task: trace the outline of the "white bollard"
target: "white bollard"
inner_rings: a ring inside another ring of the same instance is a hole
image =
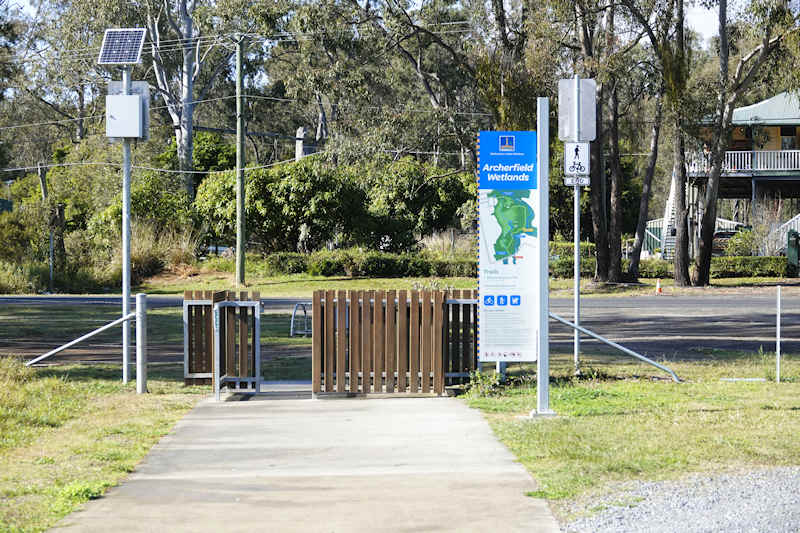
[[[776,320],[776,382],[780,383],[781,369],[780,370],[781,363],[781,292],[781,286],[777,285]]]
[[[146,322],[147,304],[147,299],[146,294],[140,293],[136,295],[136,382],[137,394],[143,394],[147,392],[147,326]]]

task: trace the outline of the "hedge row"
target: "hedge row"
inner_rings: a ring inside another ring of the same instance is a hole
[[[549,251],[551,258],[555,256],[559,259],[566,258],[570,258],[574,257],[574,243],[567,241],[551,241],[549,244]],[[580,242],[581,257],[586,258],[595,257],[596,244],[589,242]]]
[[[284,252],[267,255],[264,260],[267,273],[273,275],[303,273],[328,276],[373,277],[475,277],[477,273],[477,260],[464,258],[444,260],[432,258],[423,254],[398,254],[350,249],[346,250],[321,251],[310,254]],[[788,276],[786,257],[713,257],[711,267],[711,278],[746,277],[781,277]],[[640,262],[640,278],[671,278],[673,274],[673,262],[657,259],[645,259]],[[573,256],[561,255],[550,261],[550,274],[557,278],[567,278],[573,276]],[[581,276],[591,277],[595,274],[596,260],[593,256],[581,259]],[[623,269],[627,271],[629,261],[623,260]]]
[[[395,254],[373,251],[349,250],[336,250],[334,251],[321,251],[308,254],[285,252],[270,254],[264,258],[269,273],[277,274],[307,273],[313,275],[363,277],[477,277],[477,262],[471,259],[450,259],[446,260],[431,258],[421,254]]]

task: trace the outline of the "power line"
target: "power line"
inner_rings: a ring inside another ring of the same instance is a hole
[[[329,35],[338,33],[342,35],[356,33],[355,29],[332,31],[325,30],[316,32],[283,32],[270,36],[254,33],[230,33],[179,39],[163,40],[154,46],[158,53],[169,53],[182,51],[186,48],[205,45],[207,49],[224,44],[225,40],[241,36],[250,37],[251,43],[277,43],[306,41],[321,35]],[[100,50],[99,46],[82,48],[61,51],[52,58],[41,57],[45,49],[36,50],[31,54],[41,56],[37,58],[26,58],[14,62],[18,64],[29,63],[51,59],[60,61],[90,59],[95,59]],[[472,27],[460,29],[440,30],[421,28],[430,33],[437,35],[460,34],[472,32]],[[153,54],[153,41],[148,41],[142,54]],[[161,43],[170,43],[165,45]]]
[[[96,162],[87,161],[83,162],[57,163],[11,168],[6,168],[0,169],[0,172],[13,172],[37,170],[40,168],[53,168],[79,166],[101,166],[121,168],[121,163],[105,162]],[[132,169],[181,174],[206,174],[231,172],[235,169],[204,171],[177,170],[136,165],[132,165]],[[245,167],[245,171],[267,168],[294,161],[294,158],[263,165]],[[319,154],[324,152],[317,152],[303,156],[308,157]]]

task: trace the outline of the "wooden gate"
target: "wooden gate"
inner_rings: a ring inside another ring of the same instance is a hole
[[[378,291],[315,291],[313,298],[312,337],[312,389],[314,393],[333,393],[444,394],[447,382],[463,379],[477,366],[476,291]]]
[[[221,375],[244,378],[256,378],[261,370],[255,368],[256,341],[259,337],[254,330],[255,317],[253,308],[220,308],[220,344],[219,357],[215,357],[213,309],[214,304],[224,301],[260,301],[260,293],[254,290],[249,296],[247,291],[240,292],[237,298],[235,291],[185,291],[183,310],[184,334],[184,376],[186,385],[211,384],[216,363],[222,371]]]

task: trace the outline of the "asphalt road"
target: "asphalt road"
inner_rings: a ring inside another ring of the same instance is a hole
[[[646,296],[582,298],[581,325],[620,344],[651,357],[670,359],[681,358],[702,358],[716,350],[757,351],[762,345],[765,351],[774,351],[776,314],[774,296],[736,295]],[[783,297],[782,306],[782,352],[787,353],[800,353],[800,296]],[[79,304],[120,305],[121,297],[42,296],[20,297],[0,297],[0,307],[8,305],[74,305]],[[572,330],[551,320],[551,352],[572,352]],[[309,298],[263,298],[265,312],[291,312],[296,302],[308,302]],[[552,298],[550,311],[572,321],[572,298]],[[163,296],[150,296],[147,303],[151,307],[181,307],[182,298]],[[614,353],[613,349],[591,339],[583,341],[583,350],[592,353]]]

